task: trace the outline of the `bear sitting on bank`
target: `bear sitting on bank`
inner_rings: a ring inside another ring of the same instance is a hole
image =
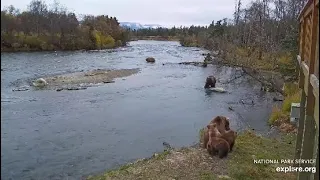
[[[210,130],[208,131],[209,139],[206,145],[207,150],[210,155],[214,155],[218,154],[219,158],[223,158],[227,156],[230,150],[230,147],[228,143],[225,139],[219,137],[223,136],[219,132],[217,124],[210,124],[206,127]]]
[[[231,152],[235,143],[235,141],[237,137],[237,132],[234,131],[230,129],[231,130],[225,130],[219,131],[219,133],[212,134],[215,136],[219,138],[221,138],[227,141],[230,147],[230,152]],[[211,124],[207,125],[208,131],[210,133],[210,131],[215,131],[216,128],[217,130],[217,126],[218,127],[216,123],[209,123]],[[209,136],[210,139],[210,134]]]
[[[235,141],[237,137],[237,132],[230,129],[230,125],[229,118],[228,118],[224,116],[218,116],[211,120],[210,122],[207,126],[204,132],[203,139],[203,147],[206,148],[209,153],[209,154],[214,155],[218,154],[220,158],[227,156],[227,154],[232,151]],[[227,142],[228,146],[225,145],[225,142]],[[224,151],[228,150],[228,153],[224,153],[226,152]]]
[[[217,127],[220,133],[222,132],[229,131],[230,129],[230,125],[229,118],[228,118],[224,116],[218,116],[216,117],[212,120],[211,120],[210,124],[214,124],[213,123],[217,124]],[[206,148],[207,144],[209,140],[209,131],[207,127],[204,131],[203,140],[203,148]]]

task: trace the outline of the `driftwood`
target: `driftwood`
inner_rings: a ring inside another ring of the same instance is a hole
[[[273,97],[273,101],[283,101],[284,99],[280,97]]]
[[[256,70],[249,68],[245,68],[243,67],[242,69],[244,73],[245,73],[261,83],[262,85],[271,87],[276,91],[283,95],[284,93],[282,89],[282,88],[279,87],[274,83],[265,79],[264,77],[260,76],[258,72]]]
[[[228,84],[237,79],[243,77],[244,74],[242,74],[238,76],[233,77],[235,78],[230,79],[225,82],[221,82],[220,84]]]

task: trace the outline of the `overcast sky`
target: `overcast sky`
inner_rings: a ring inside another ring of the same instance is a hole
[[[218,20],[224,18],[224,17],[231,18],[235,7],[235,0],[59,0],[60,4],[64,5],[69,11],[73,11],[77,14],[87,14],[98,15],[103,14],[116,17],[121,22],[137,22],[143,24],[157,24],[170,27],[174,25],[178,26],[183,25],[187,26],[192,25],[205,25],[210,24],[212,20]],[[22,10],[26,9],[31,0],[1,0],[1,9],[10,5]],[[53,0],[44,1],[49,5],[52,4]],[[250,0],[243,0],[243,4],[247,5]]]

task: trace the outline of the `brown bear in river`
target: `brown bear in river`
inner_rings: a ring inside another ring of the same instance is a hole
[[[213,76],[209,76],[206,78],[206,82],[204,88],[208,88],[212,87],[215,88],[216,80],[217,79]]]
[[[209,129],[208,135],[209,133],[209,139],[207,144],[206,145],[207,150],[210,155],[214,155],[218,154],[219,158],[222,158],[227,156],[229,151],[230,151],[230,147],[227,141],[222,138],[220,138],[221,135],[218,129],[218,128],[217,124],[210,124],[206,127]]]
[[[230,129],[230,125],[229,118],[228,118],[224,116],[218,116],[216,117],[212,120],[211,120],[210,124],[214,124],[213,123],[217,124],[218,131],[221,133],[227,131],[231,130]],[[203,139],[203,148],[206,148],[207,144],[209,140],[209,131],[207,127],[204,132]]]

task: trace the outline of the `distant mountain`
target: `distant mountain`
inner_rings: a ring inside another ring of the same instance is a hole
[[[155,24],[144,24],[144,25],[139,23],[131,22],[120,22],[120,26],[136,30],[139,29],[146,29],[151,28],[156,29],[154,28],[162,27],[161,25]]]

